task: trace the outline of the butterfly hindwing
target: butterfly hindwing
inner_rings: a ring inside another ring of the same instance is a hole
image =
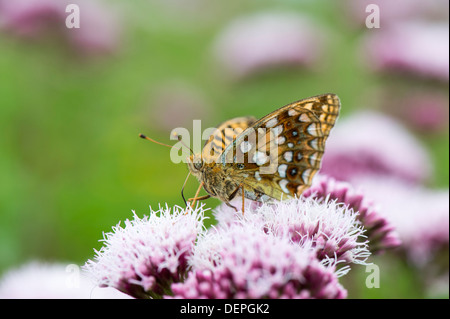
[[[220,156],[219,161],[224,165],[233,167],[230,171],[234,179],[242,183],[246,192],[246,196],[253,199],[258,194],[263,194],[280,200],[299,195],[309,186],[314,175],[320,168],[326,140],[336,121],[341,103],[335,94],[324,94],[295,102],[281,108],[253,123],[244,131],[236,137],[234,141],[228,145]]]
[[[219,155],[223,153],[227,146],[231,144],[236,138],[240,134],[246,129],[253,124],[257,120],[253,117],[249,116],[247,117],[240,117],[229,120],[222,123],[217,127],[206,142],[202,150],[202,158],[207,162],[211,162],[216,160]]]

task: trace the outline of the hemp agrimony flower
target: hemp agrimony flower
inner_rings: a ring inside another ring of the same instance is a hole
[[[315,250],[295,244],[286,236],[278,236],[270,232],[266,232],[257,225],[247,222],[243,222],[221,228],[212,229],[207,233],[201,236],[190,259],[193,269],[184,283],[176,283],[171,286],[175,297],[180,298],[328,298],[346,298],[346,290],[339,284],[333,263],[324,263],[317,259]]]
[[[372,253],[394,248],[399,246],[401,242],[397,234],[394,230],[394,226],[382,215],[381,215],[377,206],[361,192],[354,189],[349,183],[337,181],[333,178],[325,176],[319,176],[313,181],[313,185],[303,194],[306,197],[311,197],[317,199],[327,200],[332,199],[343,204],[357,212],[357,218],[367,231],[363,234],[368,237],[370,250]]]
[[[262,230],[271,232],[275,235],[281,237],[286,236],[293,242],[303,246],[308,246],[316,251],[318,260],[333,259],[339,262],[352,263],[364,263],[370,254],[367,245],[367,240],[362,225],[358,220],[357,213],[337,201],[329,200],[321,201],[310,198],[299,197],[301,198],[281,202],[277,201],[260,205],[253,203],[249,205],[244,216],[239,212],[234,214],[231,209],[224,205],[215,210],[215,216],[219,221],[218,227],[240,223],[251,223],[259,226]]]
[[[215,209],[214,214],[217,224],[207,229],[203,226],[204,216],[203,205],[195,209],[178,207],[161,209],[141,219],[135,215],[132,221],[125,221],[125,227],[117,225],[112,232],[105,235],[104,245],[96,254],[95,258],[86,263],[85,270],[103,287],[113,287],[136,298],[345,298],[348,292],[338,283],[338,278],[350,271],[350,263],[366,264],[370,254],[371,235],[367,238],[365,224],[371,227],[372,234],[383,233],[383,229],[391,230],[389,225],[380,224],[378,216],[359,194],[353,194],[346,183],[340,184],[331,179],[324,178],[312,186],[311,191],[303,196],[291,200],[266,203],[246,201],[245,214],[238,212],[224,204]],[[373,220],[380,228],[374,227]]]
[[[124,228],[119,225],[113,227],[113,231],[104,235],[104,246],[96,254],[95,258],[87,262],[84,268],[99,285],[104,287],[111,286],[136,298],[159,298],[167,294],[171,294],[170,285],[174,282],[182,281],[186,277],[188,269],[187,259],[191,255],[197,236],[203,229],[204,212],[202,206],[192,210],[178,207],[170,208],[160,208],[158,212],[151,211],[150,215],[143,218],[134,215],[134,220],[126,220]]]

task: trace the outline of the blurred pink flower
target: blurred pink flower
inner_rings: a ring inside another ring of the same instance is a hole
[[[416,128],[424,132],[442,131],[446,126],[448,129],[448,121],[449,117],[448,106],[448,100],[446,104],[443,100],[438,99],[440,97],[431,96],[428,98],[422,95],[422,99],[416,100],[412,103],[407,103],[411,106],[409,111],[406,108],[404,114],[408,123],[412,125]]]
[[[249,298],[345,298],[347,293],[345,289],[338,283],[334,265],[330,264],[326,266],[317,259],[314,251],[291,243],[287,237],[274,236],[270,233],[266,233],[251,223],[242,223],[210,232],[199,238],[192,260],[193,269],[184,283],[176,283],[171,286],[175,298],[234,298],[238,299]]]
[[[157,126],[162,130],[169,131],[178,127],[187,127],[192,126],[192,120],[200,118],[206,122],[211,114],[211,109],[210,105],[202,91],[183,82],[175,81],[163,84],[156,89],[149,104],[151,120],[149,122],[153,126]]]
[[[14,1],[0,0],[0,25],[2,29],[5,29],[19,36],[30,37],[36,37],[40,32],[49,30],[44,30],[49,24],[57,22],[61,23],[61,29],[65,26],[64,22],[65,14],[65,6],[63,1],[45,0],[18,0]]]
[[[421,19],[430,21],[441,20],[447,21],[449,17],[449,2],[440,0],[427,0],[429,1],[415,0],[348,0],[342,3],[345,4],[341,7],[349,13],[350,13],[350,17],[360,25],[365,27],[365,22],[367,17],[370,13],[366,11],[367,6],[373,4],[377,5],[379,7],[380,15],[380,27],[383,28],[400,21]]]
[[[50,263],[44,263],[34,261],[26,264],[6,272],[0,280],[0,299],[115,299],[130,298],[129,296],[118,291],[112,288],[101,289],[97,287],[86,277],[81,272],[75,264]]]
[[[432,170],[428,153],[418,141],[403,127],[390,117],[373,112],[363,112],[341,120],[328,139],[321,170],[322,174],[331,176],[339,180],[349,181],[358,176],[370,174],[389,176],[397,176],[406,180],[417,182],[421,182],[429,178]]]
[[[442,23],[429,23],[413,21],[399,22],[393,25],[381,28],[366,35],[364,40],[362,56],[364,57],[364,63],[376,70],[386,72],[398,71],[436,79],[445,81],[449,81],[449,33],[448,22]]]
[[[224,70],[234,76],[239,77],[247,76],[263,69],[281,65],[288,66],[295,65],[308,66],[318,60],[323,52],[323,47],[326,34],[323,29],[308,18],[294,13],[272,12],[264,12],[236,19],[229,24],[218,36],[214,45],[214,55],[221,64]]]
[[[380,211],[387,216],[395,227],[402,242],[402,246],[406,251],[410,259],[417,265],[425,265],[430,262],[437,254],[448,251],[449,241],[449,190],[430,190],[418,185],[409,183],[403,180],[393,177],[394,178],[371,176],[359,177],[356,182],[363,191],[368,194],[378,203]]]
[[[140,219],[135,215],[132,221],[126,220],[124,229],[118,225],[111,232],[105,235],[105,245],[96,254],[95,258],[85,264],[84,269],[96,282],[100,287],[113,287],[136,298],[160,298],[166,294],[170,294],[170,283],[182,281],[187,274],[188,268],[187,258],[191,255],[197,236],[203,230],[203,210],[200,206],[194,210],[177,207],[161,209],[157,212],[152,211],[150,215]]]
[[[61,38],[69,45],[69,49],[73,49],[77,52],[88,55],[102,53],[107,53],[115,51],[119,45],[120,29],[117,12],[113,11],[111,5],[107,5],[100,1],[96,0],[16,0],[12,1],[8,0],[0,0],[0,30],[20,38],[36,40],[51,37]],[[69,4],[77,4],[80,10],[80,28],[72,28],[70,29],[66,27],[66,19],[71,12],[66,13],[66,6]]]
[[[426,133],[435,132],[440,132],[447,128],[448,130],[449,116],[449,102],[447,94],[439,90],[430,90],[418,89],[413,93],[408,92],[405,96],[399,96],[398,92],[394,92],[389,94],[383,107],[386,111],[395,115],[413,129]]]

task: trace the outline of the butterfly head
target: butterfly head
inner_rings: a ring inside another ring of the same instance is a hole
[[[194,154],[187,158],[187,162],[188,166],[189,169],[192,174],[198,176],[202,172],[204,164],[204,162],[200,154]]]

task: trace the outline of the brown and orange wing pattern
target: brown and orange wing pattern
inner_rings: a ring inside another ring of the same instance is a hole
[[[234,179],[240,182],[251,196],[249,198],[255,198],[250,192],[267,195],[278,200],[299,196],[311,183],[313,177],[320,168],[327,138],[338,117],[340,106],[339,98],[334,94],[324,94],[295,102],[287,105],[254,122],[228,145],[218,159],[219,163],[226,167]]]
[[[211,162],[216,161],[219,156],[221,155],[228,145],[230,145],[236,138],[238,136],[257,120],[253,117],[247,116],[249,117],[240,117],[229,120],[222,123],[215,129],[206,142],[202,150],[202,157],[205,162]]]

